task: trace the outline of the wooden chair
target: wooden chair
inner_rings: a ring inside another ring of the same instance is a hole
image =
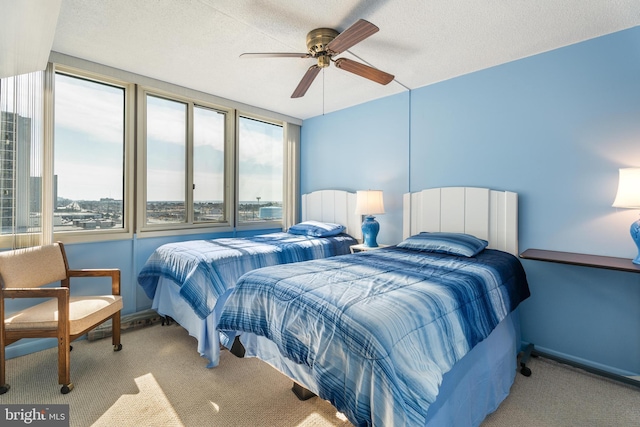
[[[53,337],[58,339],[58,377],[62,394],[67,394],[74,388],[70,380],[70,353],[72,341],[109,319],[112,321],[112,341],[115,351],[121,350],[120,335],[121,312],[123,305],[120,293],[120,269],[92,269],[70,270],[68,264],[63,244],[59,242],[54,244],[10,251],[0,252],[0,321],[0,352],[0,394],[6,393],[10,387],[6,382],[5,355],[5,347],[22,338],[38,338]],[[111,277],[111,294],[98,296],[70,296],[70,277]],[[6,298],[48,298],[48,300],[5,317],[5,302]],[[54,287],[45,286],[59,281],[60,286]]]

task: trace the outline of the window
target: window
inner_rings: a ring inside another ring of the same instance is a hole
[[[187,222],[186,211],[186,205],[187,113],[187,107],[185,103],[160,98],[155,96],[147,95],[146,116],[146,143],[147,147],[146,168],[147,173],[146,186],[146,224],[169,223],[183,223]]]
[[[194,222],[223,222],[227,220],[224,194],[225,186],[225,172],[224,141],[225,114],[212,109],[196,106],[194,112]]]
[[[28,246],[37,241],[87,242],[132,237],[134,232],[143,237],[177,234],[231,231],[235,228],[250,230],[281,227],[294,221],[297,207],[297,157],[300,131],[297,124],[287,123],[284,116],[189,89],[93,64],[85,69],[83,62],[74,59],[64,64],[49,64],[46,71],[23,78],[0,79],[0,243],[6,246]]]
[[[141,108],[144,112],[142,119],[144,131],[143,137],[144,161],[139,167],[145,177],[143,188],[144,200],[142,204],[144,215],[141,219],[141,231],[164,230],[182,228],[198,228],[230,224],[227,200],[227,159],[232,151],[225,148],[228,143],[231,112],[223,109],[179,97],[156,93],[146,89],[140,89],[145,103]]]
[[[283,216],[283,173],[284,145],[283,126],[244,116],[240,116],[238,122],[238,224],[271,222],[281,224]]]
[[[126,91],[124,87],[73,75],[57,72],[55,76],[54,167],[54,233],[67,232],[97,232],[122,231],[126,229],[125,198]]]

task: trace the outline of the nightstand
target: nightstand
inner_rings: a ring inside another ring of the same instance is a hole
[[[370,247],[366,246],[363,244],[359,244],[355,245],[352,245],[350,248],[351,254],[359,252],[375,250],[383,248],[390,246],[390,245],[379,244],[377,247]]]

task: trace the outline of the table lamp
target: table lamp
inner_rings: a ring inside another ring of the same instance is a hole
[[[380,226],[373,215],[384,214],[383,193],[381,190],[359,190],[356,194],[356,206],[355,213],[361,215],[365,215],[365,218],[362,224],[363,240],[364,245],[368,247],[377,247],[378,245],[376,240]]]
[[[613,207],[640,209],[640,168],[621,168],[619,171],[619,182],[616,197],[613,203]],[[630,230],[631,236],[638,248],[639,253],[632,262],[635,264],[640,264],[640,219],[631,224]]]

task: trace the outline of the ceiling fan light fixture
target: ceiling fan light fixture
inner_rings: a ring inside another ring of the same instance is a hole
[[[329,66],[331,62],[331,57],[323,54],[317,57],[317,63],[318,67],[323,68],[329,67]]]
[[[311,31],[307,34],[306,41],[307,48],[309,53],[313,56],[321,54],[325,54],[327,45],[339,34],[336,30],[328,28],[319,28]]]

